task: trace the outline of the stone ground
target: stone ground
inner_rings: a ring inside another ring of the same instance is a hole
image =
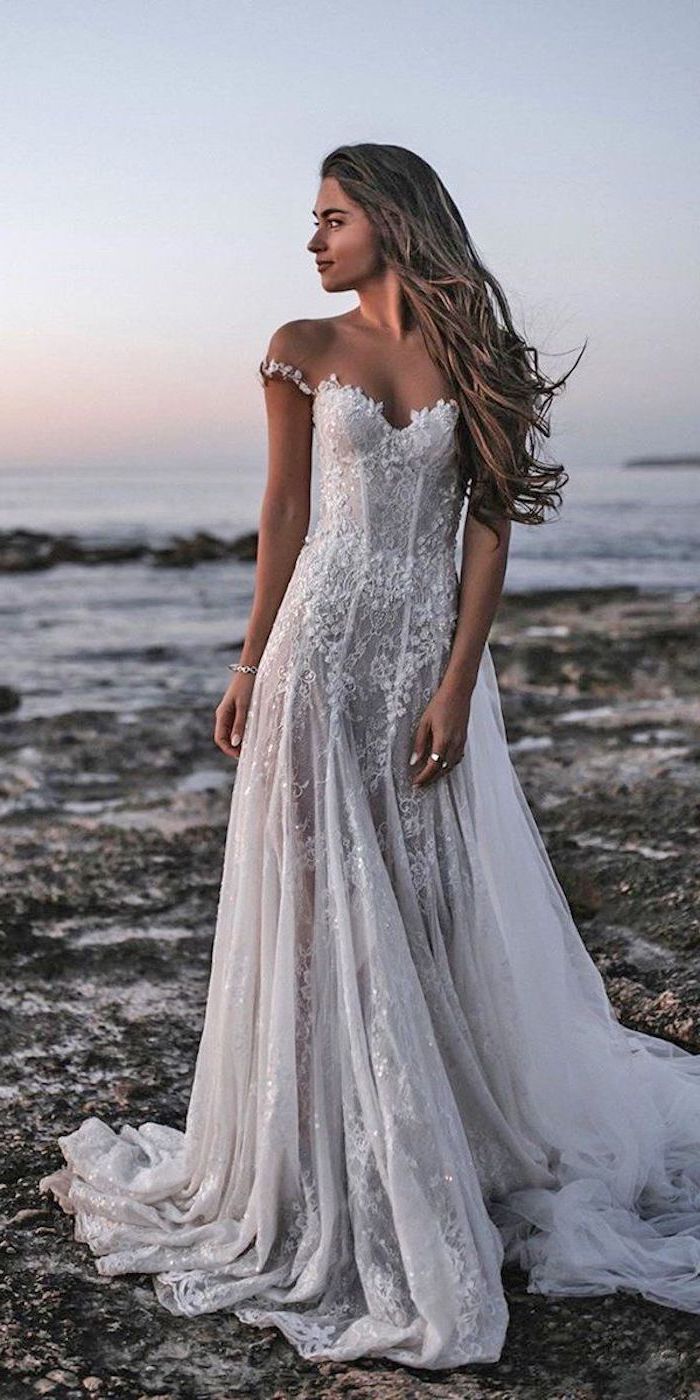
[[[344,1365],[303,1362],[275,1329],[246,1328],[231,1313],[183,1320],[159,1307],[146,1274],[103,1280],[58,1204],[38,1192],[38,1179],[60,1164],[56,1138],[93,1113],[115,1126],[152,1120],[183,1127],[204,1008],[233,766],[212,744],[209,708],[120,714],[84,712],[28,722],[15,713],[0,720],[0,816],[4,878],[0,900],[3,1031],[1,1196],[3,1400],[41,1396],[173,1400],[303,1397],[454,1400],[700,1400],[700,1319],[626,1295],[553,1301],[527,1292],[525,1275],[514,1269],[503,1272],[511,1320],[502,1358],[494,1365],[428,1372],[371,1360]],[[645,594],[624,588],[504,597],[490,638],[514,762],[587,947],[604,975],[611,999],[623,1022],[700,1053],[697,862],[700,803],[700,699],[697,644],[700,598]]]

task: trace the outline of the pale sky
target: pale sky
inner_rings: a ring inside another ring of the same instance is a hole
[[[293,318],[339,313],[357,303],[355,295],[323,293],[308,251],[320,160],[339,142],[386,141],[410,147],[434,165],[459,206],[480,255],[505,289],[517,324],[540,349],[542,367],[553,377],[571,365],[586,336],[589,348],[553,410],[550,450],[569,466],[615,464],[633,454],[700,452],[698,268],[697,70],[700,10],[691,2],[520,0],[371,1],[328,5],[286,0],[0,0],[3,77],[0,117],[3,202],[0,243],[3,272],[0,467],[89,465],[102,471],[170,463],[206,470],[263,456],[266,418],[255,371],[275,327]]]

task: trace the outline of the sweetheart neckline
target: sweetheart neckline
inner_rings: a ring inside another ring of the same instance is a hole
[[[384,411],[384,401],[376,399],[359,385],[342,383],[335,372],[321,380],[312,392],[314,399],[322,389],[329,386],[335,387],[341,390],[358,393],[369,405],[375,409],[388,430],[396,434],[402,434],[413,428],[422,417],[430,414],[442,407],[460,408],[455,398],[446,399],[442,397],[432,404],[418,409],[412,408],[410,421],[404,425],[396,425],[390,422]]]

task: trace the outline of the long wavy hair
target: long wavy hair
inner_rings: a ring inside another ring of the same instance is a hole
[[[321,179],[334,176],[350,199],[362,207],[378,236],[382,257],[397,275],[406,300],[420,328],[431,360],[450,376],[460,412],[456,428],[458,458],[471,513],[488,526],[495,515],[530,524],[543,524],[545,509],[561,505],[561,487],[570,479],[562,464],[537,460],[538,440],[550,437],[549,412],[554,395],[561,390],[584,352],[587,340],[572,368],[558,380],[550,380],[540,370],[537,351],[516,331],[503,289],[478,256],[457,206],[431,164],[410,150],[392,144],[364,143],[338,146],[321,160]]]

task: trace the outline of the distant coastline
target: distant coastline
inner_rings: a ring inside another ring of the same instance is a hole
[[[630,459],[623,463],[624,468],[639,467],[677,467],[700,466],[700,455],[696,454],[667,457],[642,457]]]

